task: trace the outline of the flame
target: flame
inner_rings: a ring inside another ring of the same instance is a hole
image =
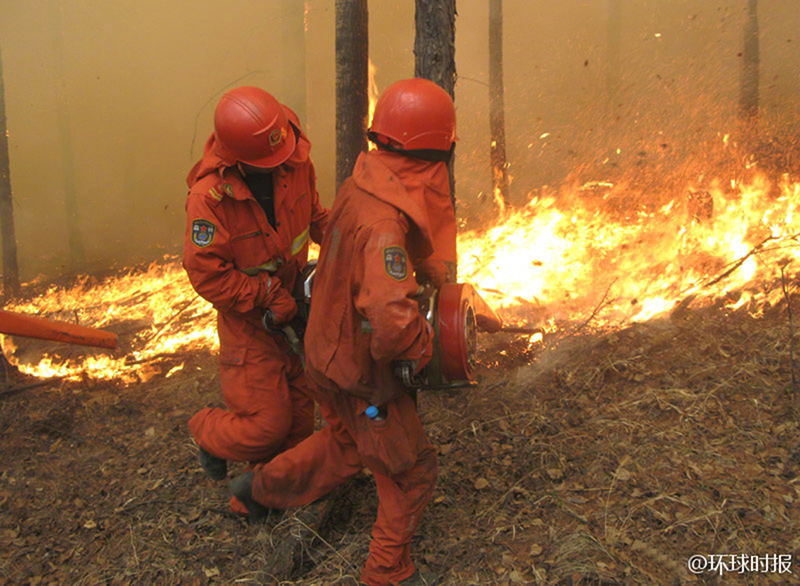
[[[375,75],[377,68],[370,58],[368,61],[368,99],[369,103],[368,108],[368,120],[367,129],[371,127],[375,109],[379,93],[378,87],[375,81]],[[373,150],[378,147],[372,142],[368,140],[368,149]]]
[[[764,306],[782,301],[783,291],[774,284],[785,267],[800,255],[800,214],[800,184],[785,174],[775,185],[751,166],[747,179],[722,179],[712,182],[703,177],[668,196],[618,181],[592,181],[567,185],[557,190],[542,188],[523,207],[505,208],[487,229],[462,229],[458,235],[459,281],[472,283],[507,322],[533,322],[547,334],[564,329],[566,325],[591,323],[597,327],[615,327],[664,315],[684,303],[721,303],[729,310],[747,310],[757,315]],[[177,257],[167,257],[149,267],[100,281],[86,276],[72,287],[51,287],[36,298],[7,305],[5,309],[117,330],[123,343],[118,353],[95,352],[82,360],[46,356],[35,364],[26,364],[15,357],[14,338],[0,337],[5,357],[31,376],[145,381],[154,376],[171,376],[186,368],[186,353],[193,350],[216,351],[218,346],[213,308],[193,291]],[[541,333],[530,336],[529,347],[542,342]],[[315,245],[310,256],[319,255]]]
[[[531,198],[525,207],[505,211],[499,221],[486,231],[465,231],[458,236],[459,280],[473,283],[490,304],[513,315],[525,311],[567,320],[590,315],[600,323],[643,321],[673,310],[681,299],[713,299],[738,290],[733,308],[750,303],[774,303],[781,292],[765,290],[761,285],[776,277],[776,260],[794,260],[800,253],[796,239],[800,236],[800,224],[793,209],[800,203],[800,184],[783,179],[777,197],[771,194],[772,187],[763,175],[756,175],[752,182],[716,183],[709,190],[691,191],[658,207],[625,205],[644,199],[624,186],[599,181],[566,188],[556,194],[544,194]]]
[[[125,356],[89,356],[79,361],[71,360],[56,361],[47,355],[37,364],[27,364],[14,360],[15,343],[10,337],[0,336],[4,354],[25,374],[40,377],[78,378],[85,376],[96,379],[118,379],[128,382],[147,379],[160,372],[160,368],[154,368],[164,357],[195,348],[217,349],[218,345],[215,322],[211,306],[194,292],[178,260],[172,257],[165,257],[165,262],[152,264],[144,271],[132,271],[99,283],[85,276],[75,285],[67,288],[51,287],[46,292],[31,300],[7,305],[6,310],[72,321],[100,329],[116,324],[142,324],[130,343],[132,350]]]

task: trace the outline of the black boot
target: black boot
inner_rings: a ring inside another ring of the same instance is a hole
[[[233,479],[229,484],[232,494],[242,502],[247,509],[249,519],[254,522],[262,522],[268,519],[272,510],[262,505],[253,499],[252,494],[252,483],[254,479],[254,471],[250,470]]]
[[[400,586],[437,586],[439,576],[435,574],[427,572],[421,572],[417,568],[414,573],[409,577],[399,582]]]
[[[227,461],[211,454],[201,447],[199,447],[199,460],[201,465],[209,477],[210,477],[214,480],[223,480],[227,475]]]

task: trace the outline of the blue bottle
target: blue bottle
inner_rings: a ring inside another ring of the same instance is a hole
[[[364,412],[368,418],[374,421],[380,421],[385,420],[387,415],[387,411],[385,406],[377,407],[379,406],[370,405]]]

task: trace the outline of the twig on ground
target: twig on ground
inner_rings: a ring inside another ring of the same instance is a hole
[[[150,339],[151,342],[158,338],[165,330],[168,326],[172,323],[201,296],[196,295],[189,300],[184,302],[184,304],[175,312],[171,318],[161,325],[157,331],[153,335]]]
[[[157,354],[144,358],[136,360],[125,360],[125,364],[127,365],[144,364],[164,360],[164,359],[177,358],[186,359],[186,353],[173,353],[165,352]]]
[[[4,398],[23,391],[44,386],[63,380],[66,376],[57,376],[33,383],[0,391],[0,398]]]
[[[735,261],[733,263],[727,270],[713,279],[709,282],[702,285],[702,288],[707,288],[719,282],[727,277],[734,272],[752,256],[760,252],[766,243],[778,238],[774,236],[770,236],[755,246],[746,254]],[[796,237],[795,235],[790,238]]]
[[[578,333],[590,323],[600,312],[606,303],[608,298],[608,295],[612,287],[618,279],[620,277],[615,277],[608,286],[601,299],[587,319],[580,325],[568,334],[566,337],[569,337]]]

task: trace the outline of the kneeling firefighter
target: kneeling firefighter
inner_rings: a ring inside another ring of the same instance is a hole
[[[422,79],[407,79],[391,84],[378,99],[369,136],[379,149],[359,155],[352,176],[344,182],[336,198],[323,243],[313,290],[310,316],[305,341],[308,379],[328,426],[269,462],[232,480],[232,492],[244,502],[253,517],[264,516],[267,508],[299,507],[321,497],[366,466],[374,473],[379,499],[377,519],[373,527],[369,555],[362,569],[361,581],[372,586],[433,584],[411,562],[410,543],[436,485],[437,453],[426,437],[413,399],[392,371],[392,363],[409,360],[419,372],[432,357],[434,333],[414,298],[422,282],[442,286],[456,260],[456,222],[450,194],[447,166],[455,144],[455,112],[452,98],[435,83]]]
[[[216,308],[219,343],[220,379],[226,408],[204,408],[191,418],[189,428],[200,449],[200,460],[207,473],[217,481],[226,477],[228,460],[262,463],[309,436],[314,431],[314,404],[309,395],[300,358],[291,351],[277,327],[291,320],[298,310],[292,291],[299,273],[307,264],[309,238],[320,243],[330,213],[320,206],[313,163],[309,155],[311,145],[294,113],[261,88],[247,86],[236,88],[223,95],[215,110],[214,132],[207,141],[202,159],[192,169],[187,179],[190,188],[186,204],[187,220],[183,264],[194,289]],[[231,504],[234,510],[246,515],[246,509],[234,499]]]

